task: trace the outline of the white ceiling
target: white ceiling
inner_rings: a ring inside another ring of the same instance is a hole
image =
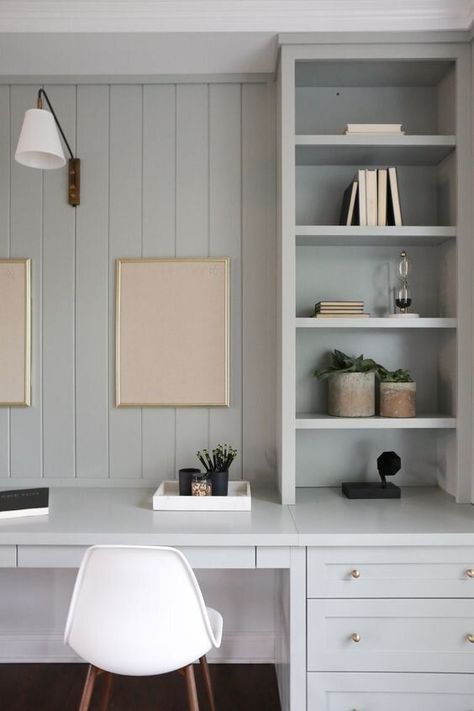
[[[286,32],[405,31],[469,30],[474,16],[474,0],[154,0],[144,1],[102,0],[18,0],[12,1],[0,0],[0,74],[11,77],[112,76],[133,76],[187,74],[271,73],[274,69],[278,34]]]

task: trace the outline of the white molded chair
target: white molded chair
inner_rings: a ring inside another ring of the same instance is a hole
[[[65,643],[90,664],[84,688],[79,711],[88,711],[97,675],[105,672],[101,711],[106,711],[110,695],[112,674],[141,676],[156,675],[179,669],[185,677],[190,711],[199,711],[193,664],[199,658],[211,707],[215,711],[215,706],[206,655],[211,648],[221,646],[223,619],[219,612],[206,607],[196,578],[187,560],[178,550],[167,547],[135,546],[93,546],[86,551],[80,567],[72,597],[65,632]]]

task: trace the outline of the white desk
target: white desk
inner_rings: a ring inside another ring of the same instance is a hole
[[[293,711],[362,708],[378,693],[378,709],[391,708],[396,690],[407,709],[435,709],[469,711],[474,705],[474,645],[466,642],[466,633],[474,630],[474,580],[466,572],[474,568],[474,506],[459,505],[438,489],[404,489],[402,501],[348,501],[336,489],[301,489],[295,506],[280,506],[272,492],[254,492],[252,511],[235,513],[155,512],[151,510],[152,489],[88,488],[51,488],[49,517],[0,521],[0,567],[47,568],[77,567],[86,547],[93,544],[132,544],[171,545],[181,548],[195,568],[281,568],[280,595],[283,643],[277,667],[284,708]],[[354,644],[343,635],[362,629],[361,642]],[[400,632],[393,635],[395,621]],[[443,629],[440,642],[438,626]],[[433,675],[443,670],[441,678]],[[392,630],[386,637],[377,636]]]

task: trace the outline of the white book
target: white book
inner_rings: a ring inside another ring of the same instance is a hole
[[[367,225],[367,214],[366,191],[366,171],[363,169],[359,169],[358,172],[358,187],[359,185],[358,194],[359,220],[359,224],[363,226]]]
[[[387,223],[387,169],[380,169],[377,171],[378,177],[378,191],[377,189],[378,205],[377,224],[384,227]]]
[[[390,134],[394,135],[403,134],[402,124],[347,124],[345,134]]]
[[[388,170],[388,174],[390,195],[388,204],[390,217],[389,223],[398,226],[402,226],[402,221],[401,206],[399,196],[397,176],[396,168],[391,166]]]
[[[367,212],[366,214],[367,218],[367,226],[377,226],[377,170],[366,170],[366,190]]]

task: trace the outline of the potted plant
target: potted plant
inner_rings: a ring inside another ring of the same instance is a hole
[[[380,378],[380,415],[383,417],[415,417],[416,411],[415,405],[416,395],[416,385],[409,370],[401,369],[393,371],[389,371],[382,367],[377,371]]]
[[[212,496],[226,496],[228,492],[228,487],[229,469],[237,454],[237,450],[226,444],[224,445],[218,444],[216,448],[212,450],[211,455],[207,449],[197,452],[197,457],[205,469],[206,475],[211,478],[212,486]]]
[[[329,415],[340,417],[366,417],[375,415],[375,375],[382,367],[373,360],[362,355],[355,358],[335,349],[330,355],[331,361],[329,366],[315,371],[314,376],[320,379],[328,379],[328,409]]]

